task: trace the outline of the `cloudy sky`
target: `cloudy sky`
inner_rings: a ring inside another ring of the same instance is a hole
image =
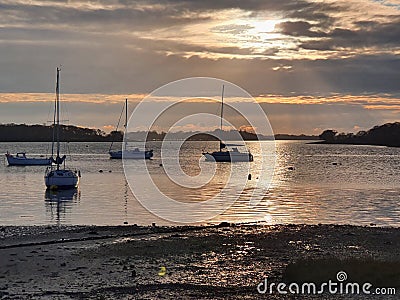
[[[196,76],[216,77],[229,81],[245,89],[262,105],[276,133],[307,133],[319,134],[323,129],[334,128],[340,131],[355,131],[383,123],[400,120],[400,0],[338,0],[332,1],[290,0],[202,0],[129,1],[125,0],[83,1],[76,0],[0,0],[0,123],[45,123],[51,113],[51,102],[54,98],[55,68],[62,64],[62,98],[67,105],[69,123],[109,130],[117,121],[124,98],[129,96],[132,106],[156,88],[175,80]],[[211,127],[215,124],[188,124],[188,128]]]

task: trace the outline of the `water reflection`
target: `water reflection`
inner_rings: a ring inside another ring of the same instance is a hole
[[[55,190],[47,189],[45,192],[45,201],[46,213],[49,217],[47,219],[58,224],[63,223],[70,212],[71,214],[72,207],[80,202],[80,198],[81,194],[78,188],[73,189],[65,190]]]
[[[125,188],[123,196],[124,202],[124,224],[128,224],[128,201],[129,195],[128,188],[129,190],[128,184],[126,180],[124,180],[124,186]]]
[[[230,208],[211,222],[245,222],[264,220],[271,224],[280,223],[332,223],[366,225],[373,223],[382,226],[400,226],[400,208],[399,204],[400,186],[400,148],[386,148],[367,146],[335,145],[316,145],[301,141],[277,141],[276,146],[276,164],[273,157],[266,156],[268,172],[263,172],[260,163],[262,155],[251,142],[246,143],[255,157],[251,167],[252,180],[247,180],[247,171],[239,179],[239,184],[244,177],[247,181],[243,190],[233,185],[230,193],[215,202],[215,206],[203,204],[202,210],[190,212],[196,216],[204,214],[223,206],[235,196],[240,196]],[[143,208],[126,184],[121,161],[110,160],[107,154],[109,143],[91,143],[88,148],[82,143],[71,143],[71,168],[79,167],[84,175],[79,190],[63,191],[44,191],[43,178],[44,169],[40,167],[9,168],[0,162],[0,225],[86,224],[107,225],[120,225],[124,223],[146,225],[155,222],[160,225],[171,225],[167,221],[159,219]],[[151,177],[164,193],[181,202],[202,202],[215,196],[223,187],[226,182],[232,166],[242,172],[242,164],[211,164],[216,170],[214,180],[202,188],[192,189],[178,188],[167,179],[164,170],[166,166],[161,159],[161,143],[154,141],[151,147],[155,152],[154,159],[145,163]],[[196,176],[200,169],[201,151],[213,151],[218,145],[213,142],[193,142],[185,143],[180,160],[183,170],[186,174]],[[0,153],[22,149],[29,147],[29,154],[46,153],[45,143],[0,143]],[[136,176],[141,171],[137,166],[138,162],[130,161]],[[262,145],[267,153],[273,145],[266,141]],[[273,180],[267,181],[265,173],[274,172]],[[254,207],[252,200],[257,197],[263,200]],[[172,157],[172,152],[165,151],[166,157]],[[170,148],[174,149],[175,145],[170,142]],[[101,168],[104,172],[98,173]]]

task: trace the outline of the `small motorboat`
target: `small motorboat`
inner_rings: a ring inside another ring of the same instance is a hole
[[[51,165],[53,159],[49,158],[32,158],[26,157],[26,153],[24,152],[20,152],[15,155],[15,156],[8,152],[5,154],[9,166],[24,166],[47,165]]]
[[[109,151],[110,157],[112,159],[151,159],[153,156],[153,150],[141,150],[138,148],[137,148],[130,150],[128,149],[116,151]]]

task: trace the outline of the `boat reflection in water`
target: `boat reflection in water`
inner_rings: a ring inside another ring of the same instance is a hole
[[[45,195],[45,199],[46,213],[50,215],[48,221],[52,222],[56,222],[57,224],[64,223],[65,220],[68,213],[72,208],[75,205],[80,202],[80,192],[78,188],[66,190],[56,190],[46,189]]]

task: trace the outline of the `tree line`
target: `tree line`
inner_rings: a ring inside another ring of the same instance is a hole
[[[375,145],[396,147],[400,147],[400,122],[395,122],[393,123],[387,123],[383,125],[375,126],[367,131],[360,131],[355,134],[353,133],[339,133],[335,130],[330,129],[325,131],[319,136],[323,143],[332,144],[348,144],[371,145]]]
[[[54,128],[53,126],[37,125],[15,124],[0,124],[0,142],[49,142],[53,140]],[[123,133],[119,131],[114,131],[108,134],[99,129],[86,128],[70,125],[60,125],[60,141],[78,142],[83,141],[87,142],[110,141],[122,141],[123,137]]]

